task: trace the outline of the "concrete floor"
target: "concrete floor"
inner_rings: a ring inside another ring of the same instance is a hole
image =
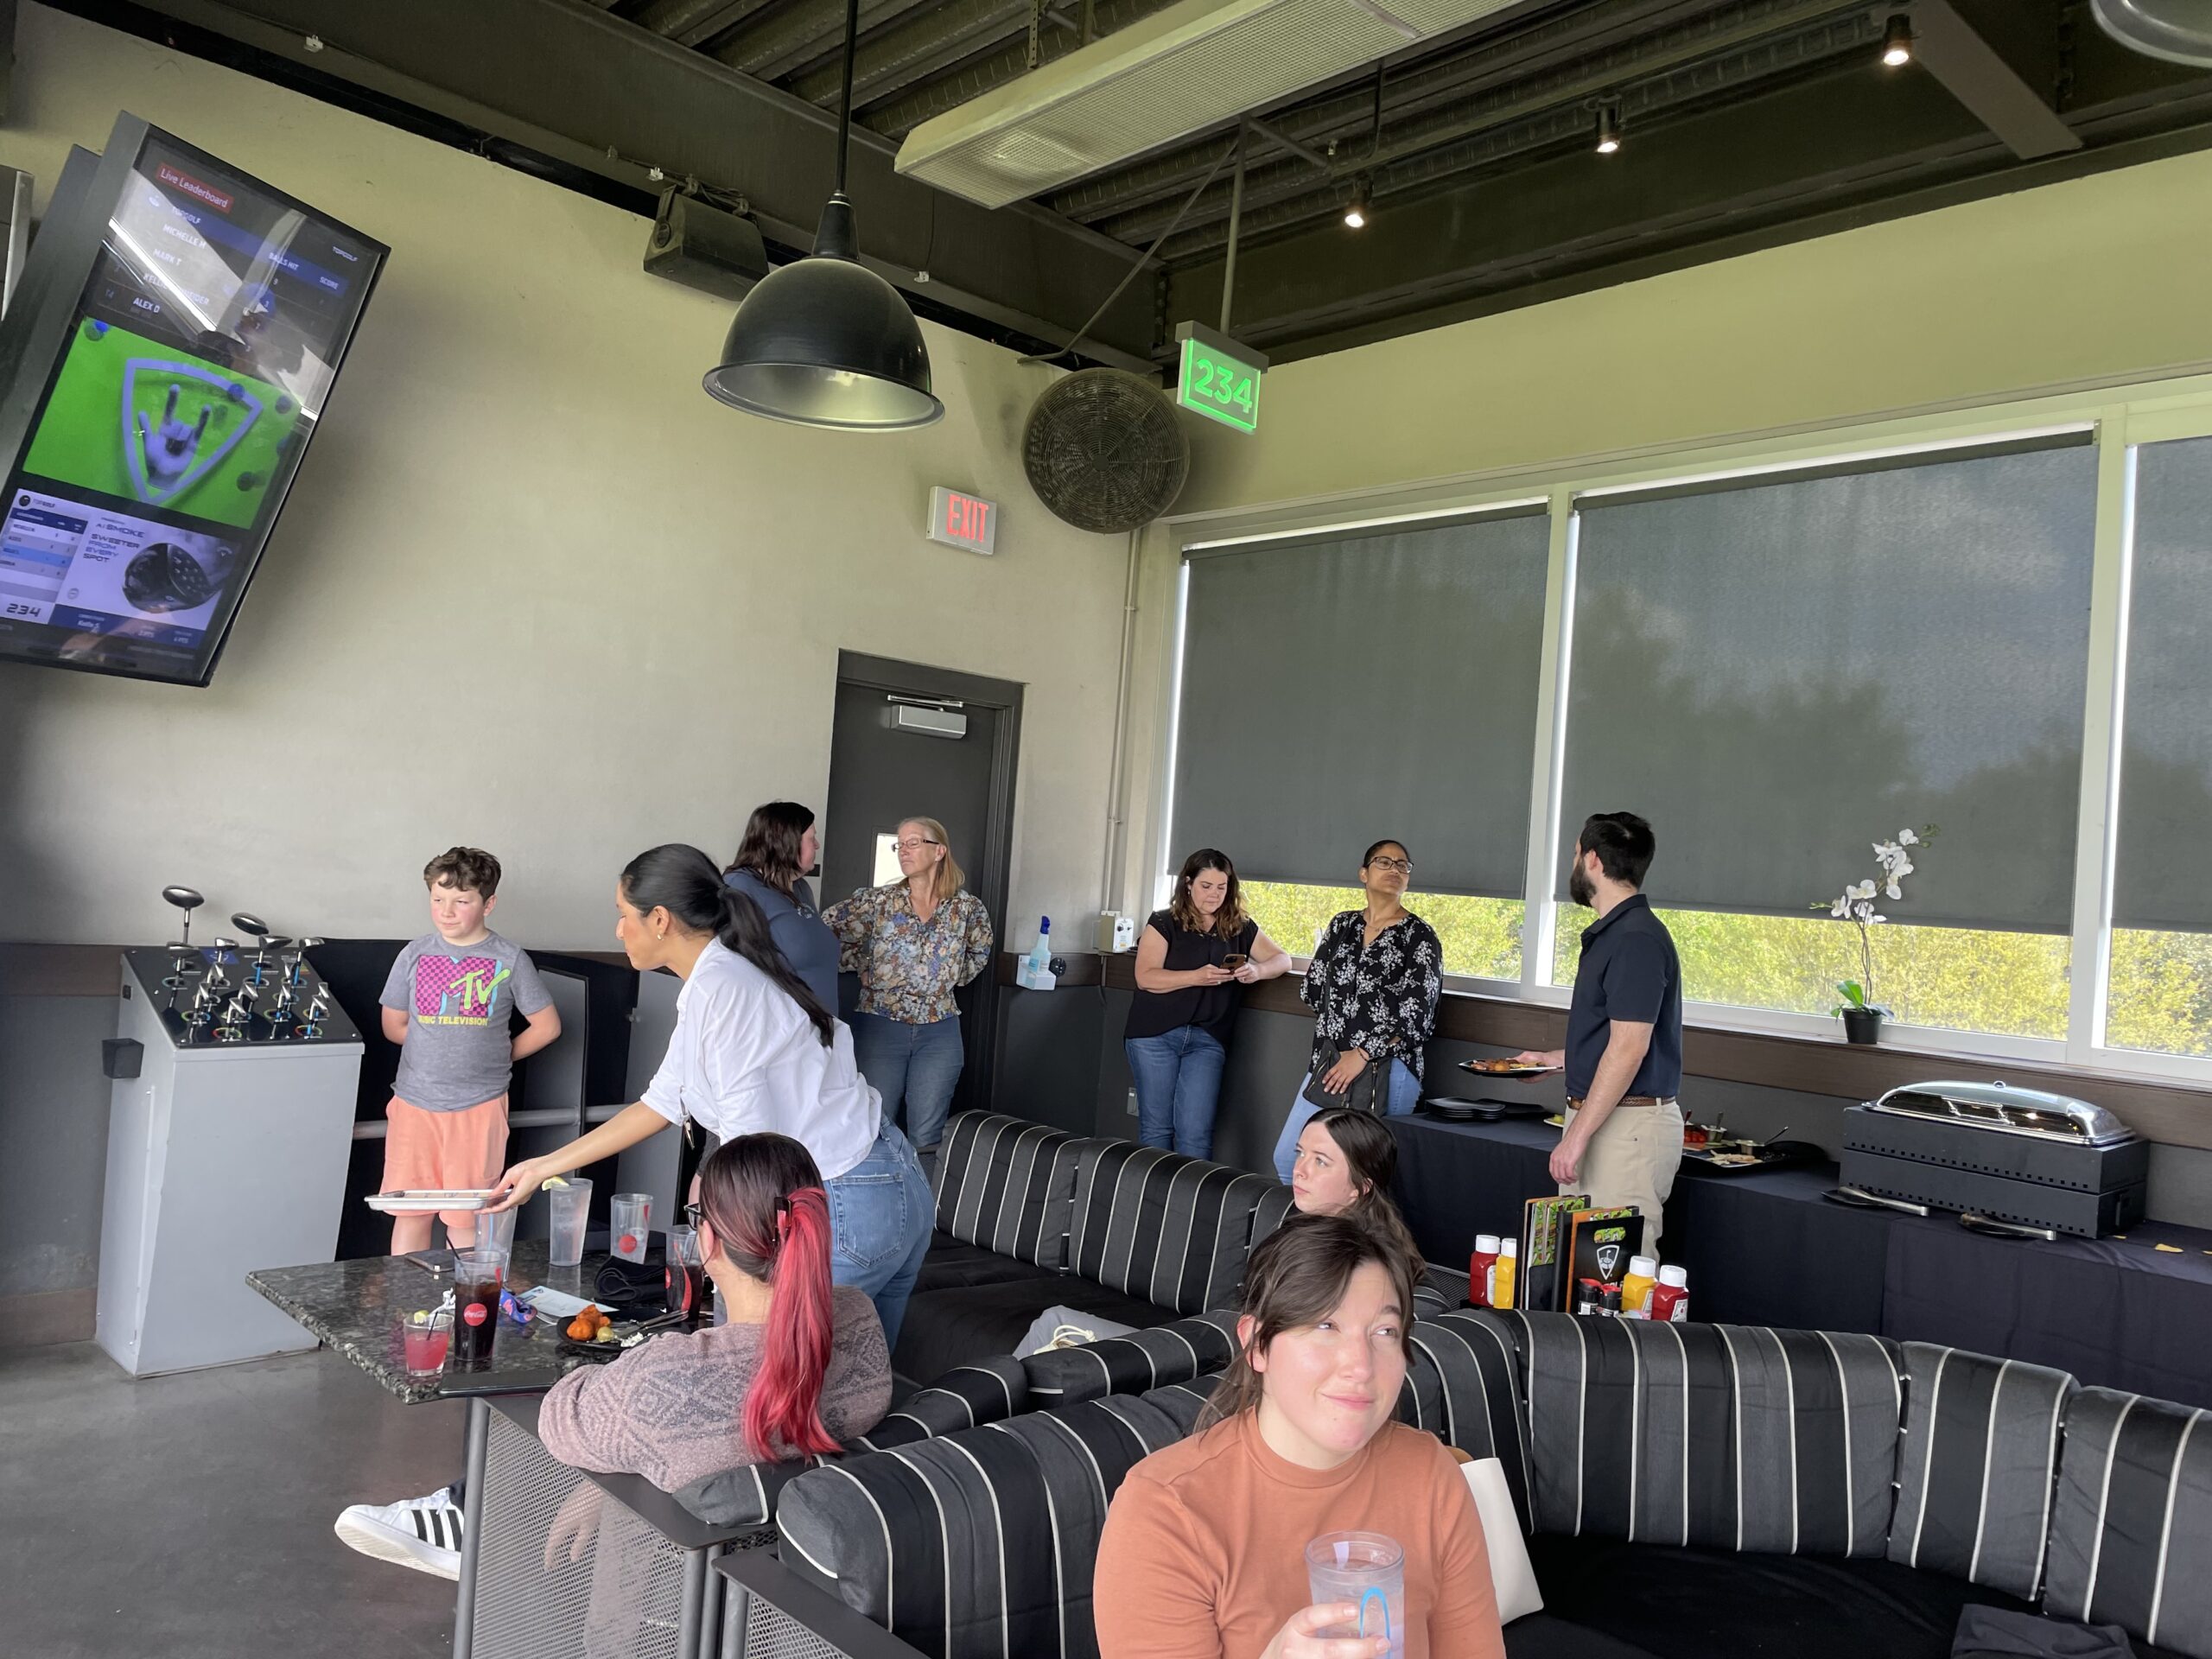
[[[337,1541],[331,1522],[346,1503],[422,1495],[461,1472],[466,1407],[459,1402],[404,1405],[338,1357],[317,1352],[183,1375],[133,1381],[92,1344],[0,1351],[0,1652],[16,1659],[259,1659],[261,1656],[312,1655],[317,1659],[441,1659],[451,1651],[454,1587],[450,1582],[359,1556]]]

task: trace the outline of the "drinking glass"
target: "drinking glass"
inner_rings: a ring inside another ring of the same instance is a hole
[[[611,1238],[613,1255],[633,1262],[644,1262],[650,1238],[652,1194],[635,1192],[614,1195],[611,1202]]]
[[[479,1370],[490,1362],[497,1326],[499,1297],[506,1276],[507,1259],[503,1252],[471,1250],[456,1252],[453,1358],[457,1369]]]
[[[452,1312],[443,1308],[433,1310],[420,1310],[399,1315],[405,1368],[410,1377],[435,1376],[442,1371],[448,1354],[452,1329]]]
[[[1363,1530],[1326,1533],[1310,1542],[1305,1552],[1312,1605],[1343,1603],[1357,1605],[1360,1613],[1354,1624],[1319,1633],[1329,1637],[1389,1636],[1392,1659],[1400,1659],[1404,1652],[1404,1554],[1401,1544],[1385,1535]]]
[[[696,1328],[702,1319],[709,1283],[696,1229],[685,1224],[667,1228],[665,1282],[670,1312],[683,1313],[686,1328]]]
[[[550,1200],[550,1265],[560,1267],[573,1267],[581,1265],[588,1217],[592,1182],[586,1178],[569,1177],[565,1185],[553,1187],[548,1195]]]

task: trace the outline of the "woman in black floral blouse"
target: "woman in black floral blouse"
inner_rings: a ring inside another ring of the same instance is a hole
[[[1324,930],[1305,976],[1301,995],[1317,1014],[1312,1065],[1334,1049],[1340,1056],[1322,1081],[1327,1092],[1342,1095],[1370,1065],[1389,1068],[1382,1087],[1389,1116],[1408,1115],[1421,1098],[1424,1049],[1433,1032],[1441,981],[1441,946],[1434,930],[1402,903],[1414,866],[1403,844],[1389,839],[1370,847],[1359,868],[1366,907],[1338,914]],[[1304,1098],[1303,1077],[1274,1154],[1280,1179],[1290,1183],[1300,1132],[1319,1108]]]

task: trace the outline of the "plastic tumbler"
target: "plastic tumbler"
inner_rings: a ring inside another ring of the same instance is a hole
[[[588,1217],[592,1182],[587,1178],[569,1177],[564,1185],[552,1187],[548,1193],[550,1202],[550,1265],[571,1268],[581,1264]]]
[[[519,1208],[496,1213],[480,1212],[476,1217],[474,1244],[459,1247],[493,1250],[511,1253],[519,1212]]]
[[[633,1262],[644,1262],[650,1237],[652,1195],[645,1193],[615,1194],[611,1202],[610,1230],[613,1255]]]
[[[1401,1544],[1386,1535],[1365,1531],[1341,1531],[1325,1535],[1311,1541],[1305,1551],[1312,1605],[1351,1604],[1360,1609],[1357,1622],[1321,1633],[1332,1637],[1389,1637],[1392,1659],[1398,1659],[1405,1651],[1404,1554]]]

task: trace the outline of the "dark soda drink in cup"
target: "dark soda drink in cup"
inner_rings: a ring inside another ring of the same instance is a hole
[[[493,1350],[505,1264],[497,1254],[464,1251],[455,1255],[455,1305],[453,1328],[453,1364],[457,1370],[480,1370],[489,1363]]]

